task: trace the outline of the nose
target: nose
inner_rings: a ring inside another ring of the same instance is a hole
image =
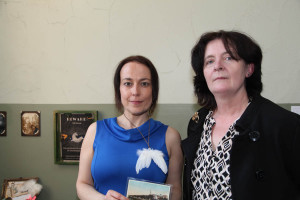
[[[219,71],[223,69],[223,66],[222,59],[220,59],[216,61],[214,67],[214,71]]]
[[[132,95],[136,96],[139,95],[140,90],[138,84],[135,84],[131,89]]]

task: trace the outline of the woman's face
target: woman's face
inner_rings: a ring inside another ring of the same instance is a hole
[[[146,113],[149,109],[152,103],[152,89],[151,74],[149,68],[142,64],[135,62],[129,62],[123,66],[120,72],[120,88],[121,100],[124,110],[124,114],[141,115]]]
[[[204,63],[203,70],[207,85],[209,89],[215,97],[218,95],[235,95],[240,92],[246,92],[245,83],[245,78],[250,76],[254,69],[253,63],[248,65],[241,59],[239,60],[234,60],[226,50],[223,43],[221,39],[216,39],[209,42],[206,47],[204,58]]]

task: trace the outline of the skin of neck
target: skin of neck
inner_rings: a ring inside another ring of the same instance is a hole
[[[122,127],[127,129],[131,128],[135,128],[140,126],[146,122],[150,117],[148,116],[148,112],[142,113],[144,114],[135,115],[125,111],[122,115],[117,118],[119,119],[121,123],[121,127],[122,125],[126,127]]]
[[[242,90],[244,91],[238,93],[234,95],[229,95],[225,96],[223,95],[221,96],[215,95],[215,99],[217,104],[217,107],[214,112],[214,117],[221,116],[227,117],[225,116],[239,117],[245,110],[248,104],[249,100],[246,90]]]

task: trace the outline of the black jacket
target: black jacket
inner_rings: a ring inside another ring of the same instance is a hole
[[[241,133],[234,138],[230,155],[230,174],[232,193],[232,198],[236,200],[281,200],[300,199],[300,116],[284,109],[270,101],[260,96],[256,96],[252,101],[234,127]],[[193,187],[191,181],[191,172],[197,149],[200,141],[204,120],[209,111],[203,108],[198,111],[198,123],[191,119],[188,126],[188,137],[182,141],[182,147],[185,158],[183,185],[184,200],[191,200]]]

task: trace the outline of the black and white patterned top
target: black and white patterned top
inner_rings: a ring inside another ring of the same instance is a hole
[[[211,136],[212,128],[216,123],[213,117],[212,118],[213,111],[210,111],[206,117],[203,127],[203,131],[200,142],[199,147],[196,153],[196,158],[194,162],[194,168],[191,174],[191,180],[194,187],[193,194],[193,200],[201,200],[205,199],[218,200],[225,200],[231,199],[232,193],[231,194],[230,175],[230,151],[232,144],[232,139],[234,136],[240,134],[234,129],[235,122],[230,126],[228,131],[222,139],[218,145],[215,151],[213,151],[212,146]]]

